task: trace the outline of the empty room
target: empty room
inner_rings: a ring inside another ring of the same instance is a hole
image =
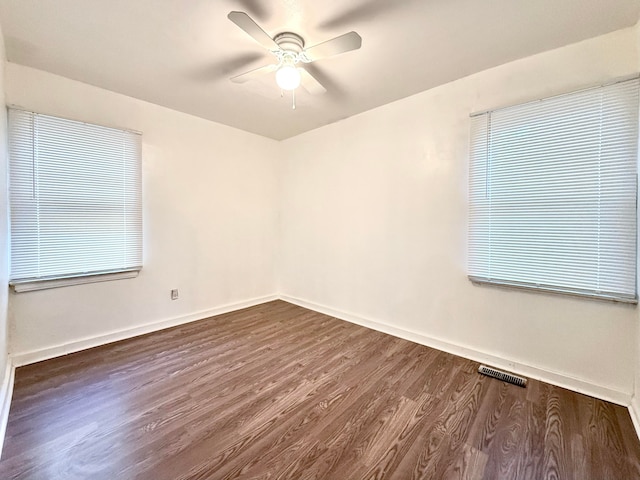
[[[640,480],[640,314],[638,308],[638,154],[640,95],[640,0],[367,0],[341,1],[259,0],[0,0],[0,217],[0,421],[0,479],[75,480],[315,479]]]

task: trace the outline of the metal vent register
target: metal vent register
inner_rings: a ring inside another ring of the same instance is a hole
[[[522,387],[526,387],[527,382],[526,378],[521,377],[486,366],[487,365],[480,365],[478,372],[485,375]]]

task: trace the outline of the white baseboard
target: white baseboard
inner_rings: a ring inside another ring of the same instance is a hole
[[[576,378],[560,373],[547,370],[541,368],[512,361],[484,352],[435,338],[413,331],[392,326],[382,322],[366,319],[356,315],[336,310],[316,303],[286,295],[280,295],[280,299],[308,309],[385,333],[478,362],[483,363],[521,375],[604,400],[627,407],[631,404],[631,397],[629,393],[594,384],[586,380]]]
[[[629,406],[629,412],[637,434],[640,440],[640,396],[637,395],[633,397]]]
[[[214,316],[257,305],[279,299],[278,295],[269,295],[240,302],[229,304],[203,311],[150,323],[143,325],[77,340],[63,344],[32,351],[13,353],[9,356],[13,366],[18,367],[57,357],[117,341],[123,340],[172,327]]]
[[[11,358],[7,358],[7,364],[3,380],[0,386],[0,457],[2,452],[8,420],[13,390],[15,374],[15,368],[12,363]]]

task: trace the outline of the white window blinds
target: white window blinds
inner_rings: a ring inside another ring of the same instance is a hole
[[[140,134],[19,110],[9,109],[9,162],[11,229],[11,281],[37,280],[91,275],[141,269],[142,263],[141,164],[141,143]]]
[[[634,302],[636,298],[636,208],[638,144],[638,79],[627,81],[486,113],[472,117],[471,128],[469,265],[470,278],[474,281],[520,286]]]

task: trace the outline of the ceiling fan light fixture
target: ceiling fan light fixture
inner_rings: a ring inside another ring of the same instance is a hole
[[[295,90],[298,86],[302,85],[306,91],[313,95],[324,93],[327,91],[317,79],[312,76],[307,69],[295,67],[301,62],[307,64],[328,57],[359,49],[362,43],[362,39],[356,32],[352,31],[305,49],[305,41],[301,36],[293,32],[285,31],[278,34],[273,38],[268,34],[246,13],[238,11],[233,11],[228,14],[228,18],[241,29],[276,57],[277,63],[257,68],[231,78],[234,83],[242,83],[265,74],[275,72],[276,82],[283,94],[285,90],[292,92],[293,109],[295,106]]]
[[[285,64],[278,69],[276,73],[276,82],[279,87],[283,90],[294,90],[300,85],[301,81],[301,74],[295,66],[289,64]]]

